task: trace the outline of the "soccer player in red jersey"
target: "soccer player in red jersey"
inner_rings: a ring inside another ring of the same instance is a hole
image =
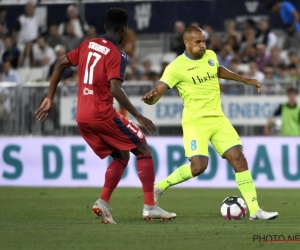
[[[98,156],[102,159],[110,155],[113,159],[107,169],[105,176],[105,182],[100,197],[93,206],[93,212],[100,217],[101,222],[108,224],[115,223],[112,217],[109,204],[112,193],[120,180],[129,160],[129,150],[137,156],[137,169],[139,178],[142,184],[144,199],[143,218],[147,220],[158,219],[166,220],[175,218],[176,214],[167,212],[155,205],[153,189],[155,174],[151,151],[146,141],[145,136],[138,126],[123,116],[117,113],[113,106],[113,97],[133,115],[136,119],[150,134],[154,134],[154,126],[152,121],[142,116],[131,103],[122,87],[127,60],[127,56],[119,47],[126,35],[129,16],[125,9],[111,8],[106,12],[105,25],[106,33],[103,37],[85,41],[77,48],[69,52],[58,61],[52,74],[47,96],[36,113],[36,118],[40,121],[45,121],[51,109],[57,86],[65,69],[71,66],[78,66],[78,98],[76,119],[80,134]]]

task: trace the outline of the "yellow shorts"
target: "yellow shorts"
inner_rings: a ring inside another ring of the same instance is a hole
[[[235,146],[242,146],[242,144],[238,134],[229,121],[224,115],[219,117],[203,117],[196,120],[191,120],[186,122],[182,124],[183,130],[183,138],[184,142],[185,154],[187,158],[191,158],[194,156],[199,155],[208,156],[208,146],[209,140],[217,152],[222,158],[227,150]]]

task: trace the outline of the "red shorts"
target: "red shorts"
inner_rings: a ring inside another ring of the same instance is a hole
[[[116,150],[129,151],[137,147],[145,140],[145,136],[138,126],[123,116],[118,114],[114,118],[106,122],[102,123],[78,123],[79,132],[84,139],[97,155],[102,159],[106,157]]]

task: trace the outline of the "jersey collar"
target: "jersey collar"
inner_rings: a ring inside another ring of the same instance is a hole
[[[119,45],[118,41],[117,41],[111,37],[105,34],[104,36],[103,34],[103,38],[113,43],[117,46],[119,47]]]
[[[295,105],[290,105],[288,102],[287,105],[289,108],[296,108],[297,107],[297,103],[293,104]]]
[[[201,60],[203,58],[197,59],[192,58],[187,54],[186,49],[183,54],[189,59],[192,60]]]

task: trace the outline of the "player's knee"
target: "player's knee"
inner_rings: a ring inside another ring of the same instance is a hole
[[[127,161],[125,162],[129,162],[130,156],[129,152],[126,154],[122,155],[122,160]]]
[[[199,163],[197,164],[191,164],[191,168],[192,174],[193,176],[197,176],[201,174],[206,170],[207,166],[208,165],[199,164]]]
[[[146,141],[145,141],[141,144],[135,149],[130,152],[134,153],[135,155],[144,154],[151,154],[151,149],[149,145],[148,145]]]
[[[117,151],[113,152],[110,156],[113,158],[121,159],[122,160],[126,162],[129,162],[130,156],[129,152],[127,151]]]
[[[144,153],[142,154],[151,154],[151,148],[148,144],[146,145],[145,146]]]
[[[242,163],[246,163],[246,159],[243,153],[241,152],[243,151],[239,151],[239,152],[233,155],[232,157],[232,161]]]

